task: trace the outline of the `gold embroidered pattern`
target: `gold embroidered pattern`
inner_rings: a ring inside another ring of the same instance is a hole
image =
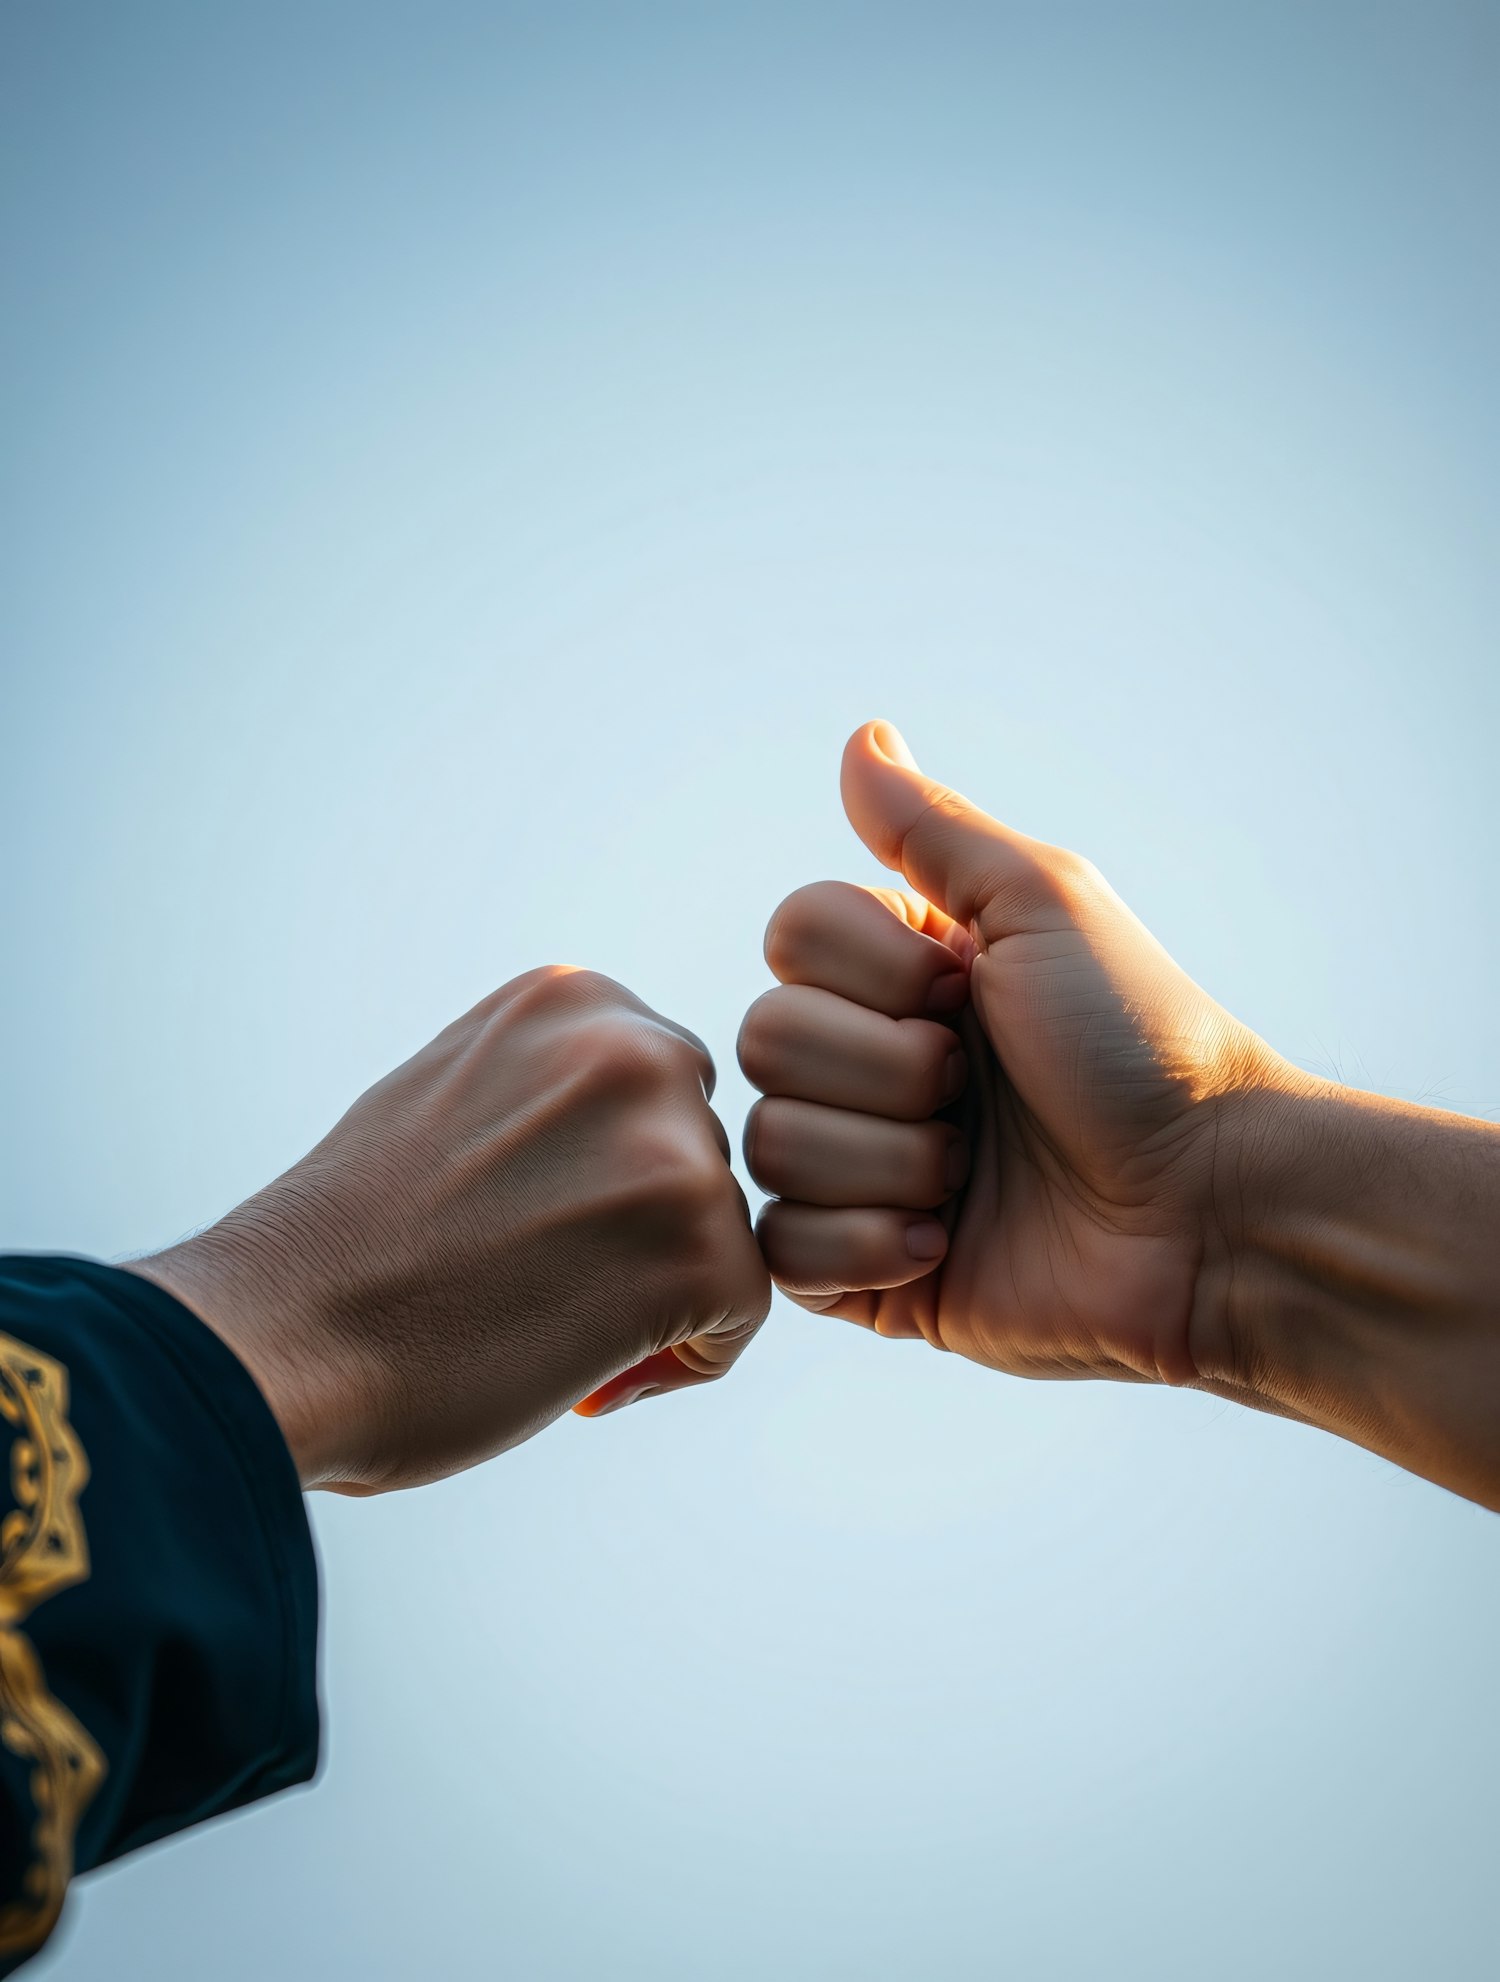
[[[57,1920],[72,1872],[77,1825],[105,1773],[104,1757],[79,1721],[48,1692],[35,1650],[24,1634],[11,1628],[0,1630],[0,1738],[12,1753],[34,1762],[30,1783],[36,1814],[33,1840],[35,1856],[23,1879],[22,1896],[0,1907],[0,1951],[8,1953],[39,1946]]]
[[[30,1785],[35,1807],[34,1858],[23,1880],[21,1896],[0,1907],[0,1953],[18,1952],[39,1946],[57,1919],[72,1871],[77,1824],[107,1770],[103,1754],[74,1716],[50,1694],[35,1649],[17,1626],[38,1604],[90,1574],[86,1538],[77,1501],[89,1475],[87,1459],[67,1417],[68,1383],[64,1366],[0,1332],[0,1416],[11,1431],[11,1478],[15,1507],[0,1523],[0,1740],[14,1754],[33,1763]]]
[[[64,1366],[0,1332],[0,1414],[12,1429],[11,1474],[16,1507],[0,1524],[0,1625],[15,1625],[49,1596],[89,1576],[87,1543],[76,1501],[89,1476],[88,1462],[67,1418],[67,1373]]]

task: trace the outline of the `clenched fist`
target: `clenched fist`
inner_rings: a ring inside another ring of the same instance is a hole
[[[721,1128],[709,1105],[714,1068],[702,1043],[603,976],[550,967],[505,985],[360,1098],[324,1140],[293,1169],[201,1236],[135,1265],[198,1312],[234,1348],[259,1382],[286,1434],[304,1482],[362,1494],[421,1483],[460,1470],[524,1439],[601,1385],[594,1409],[725,1371],[764,1318],[771,1294]]]

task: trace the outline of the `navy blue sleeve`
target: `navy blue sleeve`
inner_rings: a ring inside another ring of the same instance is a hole
[[[163,1289],[127,1271],[64,1256],[0,1256],[0,1975],[9,1974],[43,1943],[58,1917],[71,1876],[194,1823],[312,1777],[318,1754],[316,1565],[297,1476],[279,1429],[253,1380],[220,1338]]]

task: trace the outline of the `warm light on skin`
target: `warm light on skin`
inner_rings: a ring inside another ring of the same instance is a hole
[[[845,809],[861,840],[917,894],[823,881],[796,890],[771,917],[765,956],[780,984],[753,1007],[741,1036],[741,1064],[761,1092],[745,1134],[750,1173],[769,1197],[757,1234],[776,1283],[798,1304],[1024,1376],[1090,1375],[1194,1386],[1331,1430],[1486,1506],[1500,1508],[1495,1290],[1500,1284],[1500,1134],[1492,1124],[1323,1084],[1283,1059],[1188,977],[1086,860],[1013,829],[922,772],[891,725],[872,722],[851,737],[841,768]],[[946,1115],[953,1099],[941,1079],[952,1037],[936,1026],[965,1000],[966,1147]]]
[[[599,1387],[572,1407],[574,1414],[587,1418],[596,1418],[655,1394],[662,1394],[708,1380],[706,1373],[690,1369],[672,1348],[659,1352],[626,1370]]]

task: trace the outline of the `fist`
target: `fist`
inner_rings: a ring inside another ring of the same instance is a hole
[[[497,991],[364,1095],[306,1159],[207,1233],[137,1267],[196,1308],[250,1366],[283,1426],[305,1482],[361,1494],[420,1483],[458,1471],[524,1439],[591,1392],[592,1410],[723,1374],[765,1317],[771,1292],[710,1099],[715,1070],[703,1043],[605,977],[561,967],[536,970]]]

